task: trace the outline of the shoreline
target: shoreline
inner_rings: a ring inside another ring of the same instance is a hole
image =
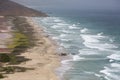
[[[29,24],[30,24],[34,31],[34,35],[37,40],[36,42],[35,40],[35,43],[36,45],[30,49],[29,49],[25,52],[20,54],[22,55],[19,56],[25,56],[23,57],[27,58],[31,60],[22,63],[16,66],[31,68],[34,68],[34,70],[28,70],[24,72],[17,72],[13,74],[9,74],[6,76],[9,76],[0,80],[17,80],[19,77],[19,80],[58,80],[58,77],[56,73],[55,74],[55,69],[59,67],[60,65],[60,57],[57,53],[56,47],[57,47],[51,39],[46,35],[44,35],[45,33],[42,28],[42,27],[39,26],[32,21],[31,18],[27,17],[24,17],[28,23]]]

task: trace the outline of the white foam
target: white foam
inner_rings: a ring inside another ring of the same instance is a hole
[[[114,41],[115,40],[111,38],[111,39],[108,40],[113,43]]]
[[[84,73],[89,74],[94,74],[94,72],[84,71]]]
[[[95,48],[100,50],[104,50],[108,51],[108,49],[116,48],[118,47],[112,44],[105,43],[105,44],[96,43],[96,44],[89,43],[85,43],[83,44],[90,48]]]
[[[106,37],[99,34],[100,35],[84,35],[82,34],[81,36],[84,41],[83,43],[86,47],[99,49],[100,50],[105,50],[109,49],[118,48],[116,45],[112,44],[105,43],[101,43],[101,39],[106,39]]]
[[[106,57],[114,60],[120,60],[120,55],[116,54],[112,54],[112,55]]]
[[[54,17],[47,17],[40,20],[44,23],[45,22],[50,23],[48,22],[53,22],[53,20],[57,18]]]
[[[103,32],[97,34],[98,36],[102,36],[103,34]]]
[[[57,73],[60,77],[61,78],[62,78],[64,73],[71,68],[71,65],[69,63],[70,60],[65,60],[61,61],[62,65],[58,68],[57,69],[56,71]]]
[[[92,35],[80,35],[83,39],[85,42],[99,42],[99,39],[104,38],[104,36]]]
[[[68,24],[64,23],[57,23],[57,25],[62,26],[68,26]]]
[[[70,33],[69,32],[68,30],[62,30],[62,32],[66,33]]]
[[[108,72],[109,68],[105,67],[104,66],[104,70],[101,70],[100,73],[103,73],[109,75],[111,74]]]
[[[76,25],[74,24],[70,26],[69,25],[69,29],[77,29]]]
[[[53,26],[50,27],[53,28],[55,29],[61,27],[57,25],[53,25]]]
[[[75,33],[68,30],[63,30],[61,31],[68,34],[69,33],[70,34],[71,33]]]
[[[82,57],[81,57],[78,55],[74,55],[73,57],[73,61],[78,61],[82,59],[86,59]]]
[[[120,68],[120,64],[116,63],[112,63],[111,66],[112,67],[116,68]]]
[[[105,74],[105,78],[108,80],[110,80],[109,76],[113,75],[107,71],[109,70],[105,69],[103,70],[102,70],[99,72]]]
[[[67,35],[65,34],[61,34],[60,37],[65,37]]]
[[[95,73],[94,75],[98,77],[101,77],[101,75]]]
[[[62,43],[59,45],[65,48],[69,48],[70,46],[71,45],[67,44]]]
[[[52,39],[56,40],[60,39],[57,37],[52,37]]]
[[[111,59],[110,58],[109,62],[113,62],[115,60]]]
[[[61,20],[59,19],[55,19],[54,22],[61,22]]]
[[[104,67],[104,70],[102,70],[99,72],[105,74],[106,78],[110,80],[119,80],[120,76],[119,78],[119,75],[114,74],[114,72],[120,72],[118,70],[107,68],[109,67]]]
[[[82,55],[98,55],[102,53],[99,53],[99,52],[88,49],[81,49],[83,50],[79,50],[79,54]]]
[[[73,60],[71,59],[67,59],[69,60],[62,60],[61,63],[63,64],[67,64],[71,61]]]
[[[87,28],[82,28],[84,29],[80,30],[81,33],[85,33],[89,31],[88,30]]]
[[[69,41],[71,39],[60,39],[63,41]]]

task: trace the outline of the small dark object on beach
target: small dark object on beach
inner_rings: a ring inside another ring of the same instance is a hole
[[[67,53],[60,53],[60,56],[67,56]]]

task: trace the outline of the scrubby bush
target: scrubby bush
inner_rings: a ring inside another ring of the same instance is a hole
[[[5,77],[1,74],[0,73],[0,78],[4,78]]]
[[[19,33],[14,33],[14,35],[12,36],[14,36],[12,44],[8,45],[8,48],[14,48],[12,49],[17,48],[27,48],[29,45],[29,41],[27,37],[23,34],[18,32]]]
[[[33,68],[27,68],[15,66],[8,66],[6,67],[0,67],[0,72],[4,72],[4,73],[8,74],[16,72],[25,72],[27,70],[33,70]]]
[[[5,72],[8,74],[10,73],[14,73],[15,69],[15,68],[10,66],[8,67],[4,67],[3,70]]]
[[[19,32],[13,34],[13,39],[12,43],[8,45],[8,49],[9,48],[13,49],[12,53],[18,53],[23,51],[27,48],[29,47],[29,43],[30,43],[27,37],[23,34]]]
[[[0,54],[0,62],[10,62],[12,64],[16,64],[17,63],[16,56],[12,54],[7,54],[4,53]]]
[[[15,30],[16,30],[21,33],[25,35],[25,37],[26,35],[28,39],[30,43],[29,42],[29,47],[31,47],[35,46],[34,39],[35,41],[34,34],[34,30],[31,25],[27,22],[25,18],[21,17],[16,17],[13,19],[13,23],[15,27],[14,26]]]
[[[15,55],[11,54],[10,56],[9,54],[10,59],[9,63],[12,64],[17,64],[18,63]]]
[[[9,55],[4,53],[0,53],[0,62],[9,62],[10,60],[10,59]]]

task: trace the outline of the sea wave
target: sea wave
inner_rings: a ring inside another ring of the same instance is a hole
[[[106,57],[113,60],[120,60],[120,55],[115,53],[116,54],[112,54],[109,56]],[[117,51],[116,50],[116,52],[117,52]]]
[[[108,80],[119,80],[120,79],[119,75],[118,75],[114,73],[118,73],[120,70],[118,69],[113,69],[106,67],[104,67],[104,70],[101,70],[100,73],[103,73],[105,78]]]
[[[110,43],[105,42],[107,43],[104,43],[100,40],[104,40],[109,38],[105,36],[100,35],[102,34],[96,35],[89,35],[91,34],[88,35],[82,34],[80,35],[84,41],[83,43],[86,47],[91,48],[95,48],[101,50],[106,50],[115,48],[119,48],[115,45]]]
[[[84,29],[80,30],[81,33],[87,33],[89,30],[86,28],[82,28]]]
[[[82,57],[81,57],[78,55],[73,55],[73,61],[79,61],[83,59],[86,59]]]

